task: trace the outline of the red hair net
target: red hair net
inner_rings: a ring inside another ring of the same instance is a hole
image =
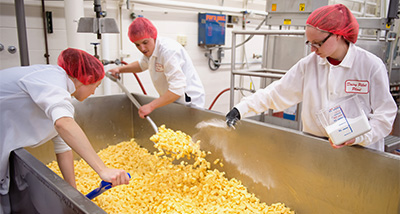
[[[91,55],[84,51],[78,49],[68,48],[61,52],[57,60],[57,64],[64,69],[69,76],[74,77],[78,80],[85,85],[87,85],[98,82],[104,78],[105,74],[104,68],[102,63],[95,57]]]
[[[143,17],[138,17],[130,24],[128,32],[128,36],[131,41],[133,43],[139,40],[141,40],[147,38],[152,38],[155,40],[157,37],[157,30],[153,24],[147,19]]]
[[[356,19],[349,9],[345,6],[341,4],[337,4],[333,5],[329,5],[321,7],[312,12],[305,23],[321,30],[327,31],[334,34],[343,36],[347,41],[354,43],[358,40],[357,39],[359,29],[359,25]]]

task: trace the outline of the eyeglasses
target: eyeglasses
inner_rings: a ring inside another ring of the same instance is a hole
[[[334,34],[330,33],[329,34],[325,39],[324,38],[321,42],[317,43],[312,43],[308,41],[305,42],[305,44],[311,47],[318,48],[316,49],[321,48],[321,46]]]

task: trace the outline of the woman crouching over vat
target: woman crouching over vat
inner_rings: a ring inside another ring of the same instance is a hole
[[[57,65],[38,65],[8,68],[0,71],[0,104],[1,108],[0,137],[0,213],[10,213],[16,210],[11,210],[9,198],[10,171],[9,160],[10,152],[18,148],[38,146],[50,140],[54,141],[54,148],[63,177],[70,185],[76,188],[73,160],[73,154],[71,148],[87,162],[101,178],[115,186],[129,183],[129,178],[125,170],[108,168],[96,153],[90,143],[86,135],[74,119],[74,109],[71,96],[75,97],[78,101],[82,101],[92,94],[101,82],[105,75],[104,68],[100,61],[93,56],[81,50],[69,48],[59,54]]]

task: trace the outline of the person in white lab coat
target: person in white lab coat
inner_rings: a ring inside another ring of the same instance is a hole
[[[157,31],[154,25],[147,19],[143,17],[138,17],[130,25],[128,35],[132,43],[134,43],[140,52],[143,53],[143,57],[138,61],[133,62],[125,66],[119,67],[109,70],[117,78],[119,73],[136,73],[149,70],[153,83],[160,97],[147,104],[142,106],[139,110],[139,115],[142,119],[156,109],[176,101],[186,105],[200,108],[204,108],[205,100],[205,93],[204,88],[196,70],[188,54],[181,44],[171,39],[157,36]]]
[[[310,45],[312,53],[300,60],[279,80],[274,82],[265,88],[248,97],[243,98],[226,116],[228,125],[232,126],[250,111],[260,113],[268,109],[283,110],[302,101],[302,117],[303,132],[322,137],[328,136],[318,119],[316,113],[338,100],[351,96],[356,96],[360,101],[362,108],[367,115],[371,130],[364,134],[339,145],[333,144],[330,138],[330,144],[335,148],[340,148],[346,145],[359,145],[380,151],[384,151],[384,137],[390,133],[397,111],[396,103],[390,93],[387,69],[382,60],[371,53],[355,45],[357,40],[359,27],[355,18],[348,8],[340,4],[321,7],[312,12],[306,22],[306,29],[307,45]]]
[[[9,159],[11,151],[25,147],[36,147],[50,140],[54,141],[54,148],[60,169],[65,180],[72,186],[76,188],[72,149],[78,154],[97,172],[101,179],[112,183],[113,186],[129,183],[129,178],[125,170],[108,168],[96,153],[80,126],[75,121],[71,95],[81,102],[93,93],[105,75],[104,68],[100,61],[93,56],[81,50],[69,48],[59,54],[57,65],[37,65],[9,68],[0,71],[0,107],[1,111],[0,136],[0,213],[11,213],[8,196],[10,179],[10,172]]]

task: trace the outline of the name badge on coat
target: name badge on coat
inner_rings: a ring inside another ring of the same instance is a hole
[[[369,82],[366,80],[347,80],[345,83],[345,92],[347,93],[351,93],[368,94],[369,92]]]
[[[156,63],[155,66],[155,71],[158,72],[164,72],[164,68],[162,64]]]

